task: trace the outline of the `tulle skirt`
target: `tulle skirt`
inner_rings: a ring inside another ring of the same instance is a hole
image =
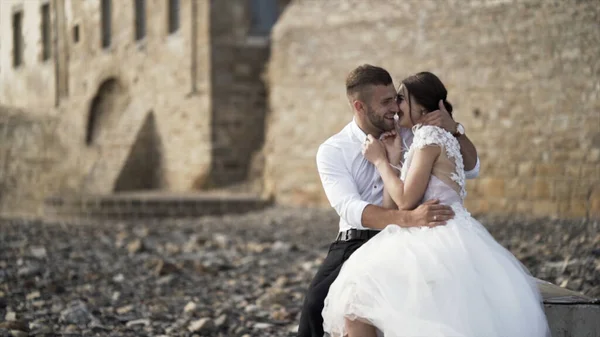
[[[444,226],[432,228],[402,228],[391,224],[360,248],[347,260],[329,291],[322,314],[324,319],[324,330],[333,336],[342,336],[346,333],[344,318],[363,320],[375,326],[379,334],[388,337],[451,337],[545,337],[550,335],[540,294],[534,280],[523,265],[507,250],[494,240],[487,230],[462,207],[453,205],[456,216]]]

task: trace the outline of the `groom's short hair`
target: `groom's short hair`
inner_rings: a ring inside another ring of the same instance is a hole
[[[349,73],[346,79],[346,90],[349,100],[358,99],[364,101],[368,99],[369,89],[371,85],[381,85],[386,86],[392,84],[393,82],[392,78],[388,71],[382,68],[368,64],[364,64],[357,67]]]

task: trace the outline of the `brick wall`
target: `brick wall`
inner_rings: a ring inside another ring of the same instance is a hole
[[[455,108],[455,117],[465,125],[468,134],[478,148],[482,162],[480,179],[468,182],[467,207],[474,212],[517,213],[539,216],[577,217],[600,216],[600,26],[598,1],[548,1],[544,0],[435,2],[411,0],[395,1],[296,1],[291,4],[274,31],[271,63],[269,68],[270,110],[267,135],[265,181],[269,191],[283,204],[327,205],[316,170],[314,157],[319,144],[344,126],[353,117],[345,99],[344,78],[351,69],[363,63],[381,65],[393,74],[396,84],[407,75],[425,70],[435,72],[446,85]]]

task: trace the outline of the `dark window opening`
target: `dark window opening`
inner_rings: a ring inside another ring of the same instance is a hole
[[[73,41],[76,43],[78,43],[80,39],[79,30],[79,25],[75,25],[73,28]]]
[[[135,39],[140,40],[144,38],[146,34],[146,19],[145,0],[135,0]]]
[[[47,3],[41,6],[41,26],[42,48],[42,60],[45,61],[51,58],[51,45],[50,10],[50,5]]]
[[[24,48],[22,30],[23,12],[19,11],[14,13],[12,19],[13,33],[13,65],[15,68],[21,66],[23,62],[23,46]]]
[[[101,0],[101,20],[102,42],[102,48],[108,48],[111,43],[111,0]]]
[[[167,0],[168,2],[168,33],[170,34],[174,33],[179,29],[180,25],[180,4],[179,0]]]

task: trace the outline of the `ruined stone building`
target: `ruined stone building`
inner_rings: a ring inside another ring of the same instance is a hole
[[[260,158],[253,160],[263,144],[266,107],[265,87],[261,76],[269,56],[269,33],[287,1],[275,0],[226,1],[193,0],[1,0],[0,5],[0,117],[2,142],[0,180],[3,209],[30,209],[50,194],[80,193],[97,194],[154,189],[176,192],[187,192],[239,183],[259,176],[252,170],[251,163],[260,166]]]
[[[474,212],[517,213],[538,216],[583,217],[600,215],[600,3],[595,0],[325,0],[132,0],[1,0],[0,9],[0,210],[34,210],[47,195],[76,193],[99,194],[144,190],[187,193],[237,184],[287,205],[328,206],[317,175],[314,158],[319,144],[351,120],[343,85],[347,73],[362,62],[383,66],[393,74],[396,84],[405,76],[425,69],[436,73],[448,87],[456,118],[461,121],[478,149],[482,164],[480,179],[468,182],[467,206]]]

